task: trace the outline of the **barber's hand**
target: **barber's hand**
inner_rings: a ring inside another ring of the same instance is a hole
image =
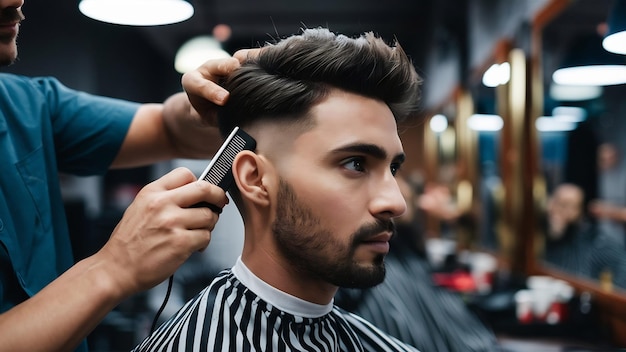
[[[215,59],[207,61],[202,65],[196,69],[185,73],[182,78],[182,85],[194,110],[204,122],[212,126],[216,126],[216,106],[224,105],[228,98],[229,92],[219,86],[219,80],[229,74],[238,67],[250,56],[256,56],[261,49],[242,49],[235,53],[233,57],[229,58]]]
[[[96,255],[104,259],[111,267],[111,272],[114,276],[113,280],[124,295],[130,295],[150,288],[163,281],[175,272],[193,252],[205,249],[210,241],[212,232],[219,215],[207,208],[196,208],[191,206],[201,202],[208,202],[221,208],[227,204],[228,199],[222,189],[205,181],[197,181],[195,175],[188,169],[178,168],[144,187],[124,214],[122,219],[115,229],[110,239]]]

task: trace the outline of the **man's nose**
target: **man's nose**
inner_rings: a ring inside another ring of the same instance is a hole
[[[374,195],[371,205],[371,212],[376,216],[382,216],[385,218],[394,218],[404,214],[407,208],[405,200],[401,192],[397,180],[390,174],[384,177],[379,184],[375,186]]]

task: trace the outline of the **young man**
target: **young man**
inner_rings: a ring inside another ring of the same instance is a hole
[[[569,183],[563,183],[556,187],[548,199],[545,217],[545,231],[546,237],[544,258],[548,263],[561,270],[595,280],[599,280],[603,272],[611,272],[612,284],[622,289],[626,289],[626,260],[623,250],[615,238],[604,232],[598,224],[590,221],[585,215],[584,206],[585,195],[584,191],[580,186]]]
[[[222,141],[214,121],[215,111],[211,102],[223,103],[227,93],[211,81],[239,66],[239,61],[233,58],[209,63],[183,77],[183,85],[187,93],[176,94],[162,104],[138,104],[72,91],[53,78],[30,78],[0,73],[0,258],[0,351],[71,350],[77,346],[111,309],[131,295],[155,285],[167,278],[194,252],[207,246],[218,215],[205,208],[188,208],[202,200],[223,207],[227,201],[224,191],[205,182],[197,182],[190,170],[178,169],[145,187],[127,211],[106,245],[94,255],[74,264],[58,178],[58,172],[80,175],[102,174],[111,167],[131,167],[176,157],[211,157]],[[17,57],[16,39],[21,21],[23,0],[0,0],[0,64],[11,65]]]
[[[411,351],[415,349],[384,333],[363,319],[334,306],[333,297],[339,287],[370,287],[383,281],[385,274],[384,260],[394,229],[393,219],[405,212],[406,206],[394,176],[405,159],[396,123],[417,109],[420,80],[411,62],[399,46],[390,46],[370,33],[354,39],[323,29],[307,29],[302,33],[263,48],[257,58],[251,58],[229,76],[222,86],[232,93],[218,121],[223,135],[237,125],[257,140],[257,150],[240,152],[235,158],[232,169],[237,187],[230,192],[242,216],[246,228],[242,255],[232,269],[223,272],[206,288],[137,347],[136,351],[192,350],[199,351]]]

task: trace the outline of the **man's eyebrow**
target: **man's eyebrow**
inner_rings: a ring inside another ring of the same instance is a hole
[[[364,154],[369,155],[375,158],[383,160],[388,157],[388,153],[382,148],[377,145],[373,144],[360,143],[358,144],[353,144],[344,146],[333,151],[335,153],[343,153],[348,152]],[[405,159],[405,153],[400,153],[394,156],[393,161],[402,163]]]

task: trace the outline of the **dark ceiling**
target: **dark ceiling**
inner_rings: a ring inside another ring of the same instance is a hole
[[[376,0],[295,0],[205,0],[193,2],[196,9],[195,15],[184,23],[169,26],[146,28],[146,35],[167,54],[177,49],[186,39],[199,34],[209,34],[216,24],[228,24],[232,29],[232,37],[225,44],[225,48],[230,52],[243,47],[253,47],[275,38],[295,33],[302,27],[310,27],[325,26],[334,31],[352,35],[368,31],[373,31],[390,40],[397,37],[404,46],[417,48],[427,40],[430,27],[437,11],[444,11],[443,7],[451,1],[399,0],[380,1]]]
[[[78,11],[78,1],[25,0],[23,8],[26,18],[20,29],[19,45],[19,62],[4,70],[25,75],[53,75],[70,87],[100,94],[140,101],[162,100],[173,92],[180,90],[180,75],[173,69],[176,50],[187,40],[197,35],[210,34],[216,24],[226,24],[232,28],[232,35],[223,45],[230,54],[241,48],[257,47],[263,43],[298,32],[301,28],[323,26],[351,36],[371,30],[389,41],[397,39],[413,60],[418,70],[428,79],[423,89],[440,90],[437,84],[448,75],[459,84],[459,77],[426,67],[433,53],[439,53],[434,60],[445,60],[446,51],[460,56],[460,74],[466,76],[468,68],[485,55],[474,55],[478,51],[491,51],[493,42],[505,34],[500,30],[507,27],[507,19],[535,3],[546,3],[550,0],[515,0],[225,0],[191,0],[196,10],[192,19],[176,24],[152,27],[136,27],[107,24],[87,18]],[[591,26],[605,16],[609,0],[574,0],[565,22],[556,29],[552,26],[552,47],[565,46],[563,39],[576,30]],[[482,25],[480,32],[481,38],[470,38],[472,29]],[[471,15],[481,24],[470,22]]]
[[[180,45],[196,35],[210,34],[216,24],[226,24],[232,28],[232,36],[222,45],[231,54],[238,49],[258,46],[267,41],[295,33],[304,27],[325,26],[336,32],[351,35],[372,31],[389,41],[397,39],[412,58],[417,67],[422,66],[436,30],[446,32],[446,38],[457,38],[459,43],[465,43],[467,0],[264,0],[191,0],[196,10],[193,17],[181,23],[152,27],[133,27],[107,24],[87,18],[78,11],[78,0],[70,1],[26,0],[23,9],[27,19],[21,25],[19,41],[19,62],[8,70],[17,73],[32,75],[55,75],[75,88],[132,99],[149,100],[160,98],[171,91],[148,93],[166,82],[179,83],[179,77],[173,68],[174,56]],[[128,78],[126,86],[120,86],[117,75]],[[156,82],[150,78],[158,71],[162,80]],[[141,87],[134,81],[145,80],[149,87]],[[114,81],[115,87],[109,85],[105,80]],[[136,90],[143,90],[146,94],[139,94]],[[86,71],[80,76],[81,69]]]
[[[213,27],[218,24],[228,24],[232,29],[232,36],[224,45],[225,49],[231,53],[240,48],[258,46],[264,42],[298,32],[301,28],[323,26],[347,35],[355,35],[368,31],[373,31],[388,40],[398,39],[417,64],[423,61],[420,48],[428,45],[435,23],[445,24],[449,30],[460,35],[465,32],[466,0],[388,0],[384,1],[376,0],[263,0],[198,0],[193,2],[197,12],[192,18],[184,23],[169,26],[148,28],[144,32],[166,55],[170,55],[186,40],[195,35],[211,33]]]
[[[131,27],[112,25],[101,23],[101,27],[116,27],[116,31],[141,32],[164,57],[171,58],[182,43],[196,35],[211,33],[214,26],[218,24],[226,24],[232,28],[232,37],[224,43],[225,49],[231,53],[240,48],[258,46],[264,42],[298,32],[303,27],[325,26],[334,31],[350,35],[355,35],[367,31],[373,31],[389,40],[398,39],[408,52],[412,53],[416,62],[421,61],[418,49],[428,44],[435,23],[445,27],[451,32],[461,34],[465,32],[466,0],[340,0],[196,0],[190,0],[196,9],[193,17],[181,23],[151,27]],[[27,0],[23,8],[27,18],[23,25],[40,27],[51,24],[53,30],[59,30],[59,26],[70,28],[77,32],[98,22],[86,18],[78,12],[77,6],[78,0],[50,2],[45,0]]]

